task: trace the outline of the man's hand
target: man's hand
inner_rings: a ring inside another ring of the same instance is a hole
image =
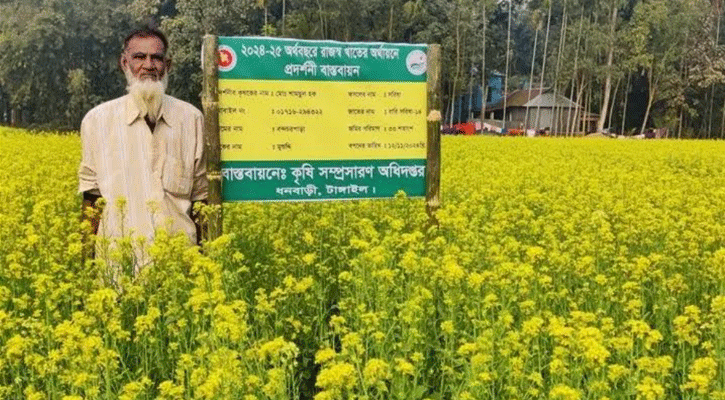
[[[96,235],[98,231],[102,210],[98,200],[103,197],[87,192],[83,192],[83,199],[81,219],[83,221],[89,221],[90,225],[90,232],[86,231],[82,232],[83,252],[83,258],[95,258],[95,249],[89,238],[90,234]]]
[[[206,200],[192,202],[192,208],[191,206],[190,216],[195,225],[196,229],[196,237],[197,245],[201,245],[202,238],[204,235],[205,231],[203,226],[204,222],[200,216],[201,212],[201,207],[208,204]]]

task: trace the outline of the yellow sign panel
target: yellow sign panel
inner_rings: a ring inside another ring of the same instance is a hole
[[[242,160],[320,160],[343,159],[356,160],[371,159],[425,159],[426,145],[419,132],[425,132],[426,84],[419,82],[334,82],[312,81],[226,80],[219,80],[219,103],[223,105],[218,112],[222,146],[221,161]]]

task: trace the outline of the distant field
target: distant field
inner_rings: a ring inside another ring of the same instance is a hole
[[[123,291],[103,286],[106,261],[81,263],[79,199],[75,192],[80,143],[78,136],[41,135],[6,129],[0,133],[0,299],[0,398],[15,399],[359,399],[675,399],[725,399],[725,142],[685,141],[639,141],[538,138],[444,137],[440,226],[427,229],[423,200],[404,198],[334,203],[228,204],[225,208],[225,235],[204,247],[205,256],[184,247],[185,242],[162,234],[150,251],[155,263],[138,277],[122,276]]]

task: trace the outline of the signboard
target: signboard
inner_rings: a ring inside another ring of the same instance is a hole
[[[252,37],[219,37],[218,42],[219,131],[221,139],[221,166],[224,201],[269,200],[322,200],[391,197],[401,190],[412,196],[424,196],[426,162],[427,62],[425,45],[315,41]]]

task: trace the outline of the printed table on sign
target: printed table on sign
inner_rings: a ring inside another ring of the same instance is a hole
[[[220,37],[218,42],[219,56],[219,120],[224,200],[229,201],[262,200],[322,200],[391,197],[401,190],[410,196],[425,196],[426,144],[426,45],[351,43],[251,37]]]

